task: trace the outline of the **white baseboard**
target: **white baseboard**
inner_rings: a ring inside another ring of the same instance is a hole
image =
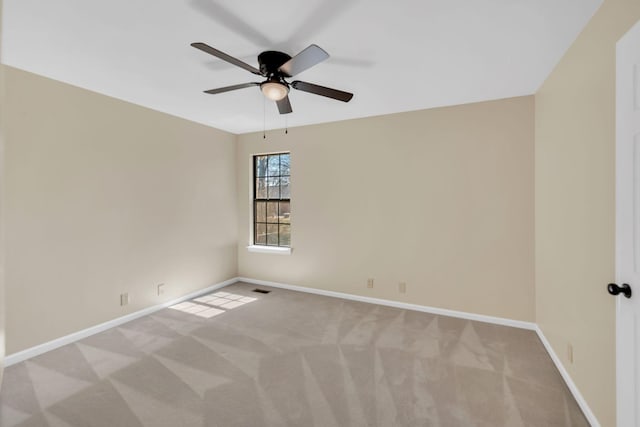
[[[536,325],[535,330],[537,334],[555,365],[585,416],[592,427],[600,427],[600,424],[582,395],[556,353],[538,325]]]
[[[214,291],[240,281],[257,285],[267,286],[320,295],[357,301],[417,311],[454,317],[526,329],[534,330],[538,327],[534,323],[439,308],[377,298],[356,295],[339,292],[285,284],[241,277],[236,277],[203,289],[190,293],[179,298],[134,312],[44,343],[6,356],[4,360],[4,367],[12,365],[90,336],[155,312],[170,306]]]
[[[189,300],[235,283],[240,279],[233,278],[197,291],[192,292],[179,298],[169,301],[131,313],[65,336],[44,343],[6,356],[4,359],[4,366],[6,367],[74,342],[103,331],[120,325],[184,301]]]
[[[447,316],[460,318],[530,330],[536,330],[536,323],[511,319],[478,314],[433,307],[377,298],[307,287],[299,286],[241,277],[237,280],[257,285],[267,286],[320,295],[386,306]]]

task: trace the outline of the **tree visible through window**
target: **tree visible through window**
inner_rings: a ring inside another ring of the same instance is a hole
[[[260,245],[290,247],[290,153],[285,153],[254,156],[254,245]]]

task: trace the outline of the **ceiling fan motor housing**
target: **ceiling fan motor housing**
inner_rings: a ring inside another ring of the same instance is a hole
[[[276,51],[265,51],[258,55],[258,59],[260,71],[263,75],[267,76],[278,75],[282,75],[289,76],[278,70],[281,65],[282,65],[291,59],[291,56],[285,53]]]

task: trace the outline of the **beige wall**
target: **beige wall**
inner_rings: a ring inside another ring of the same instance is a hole
[[[269,132],[265,141],[261,133],[242,135],[238,138],[238,217],[239,222],[238,267],[241,276],[408,302],[528,321],[534,321],[533,204],[533,96],[290,129],[288,136],[281,131]],[[251,156],[255,153],[291,151],[292,173],[292,255],[248,253],[245,247],[250,241]],[[407,294],[398,294],[398,282],[407,282]],[[368,277],[376,279],[374,289],[366,289]]]
[[[615,426],[615,299],[607,295],[604,286],[615,278],[615,201],[614,197],[615,183],[614,155],[615,149],[615,43],[640,17],[640,3],[636,0],[605,0],[604,4],[567,53],[536,95],[536,151],[535,155],[536,197],[536,319],[595,414],[603,426]],[[566,356],[568,343],[574,345],[574,364],[569,363]]]
[[[9,354],[161,302],[236,276],[235,139],[233,135],[10,68],[6,68],[8,110],[6,118],[6,242],[8,249],[6,256],[7,350]],[[119,294],[129,292],[132,304],[120,308]],[[156,295],[157,283],[166,283],[166,292],[161,298]]]

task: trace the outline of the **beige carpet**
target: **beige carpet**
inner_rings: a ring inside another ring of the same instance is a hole
[[[587,422],[534,332],[530,331],[277,289],[266,295],[252,292],[257,286],[237,283],[209,296],[131,322],[7,368],[0,396],[0,426],[94,427],[143,426],[155,427],[210,426],[324,426],[588,426]]]

